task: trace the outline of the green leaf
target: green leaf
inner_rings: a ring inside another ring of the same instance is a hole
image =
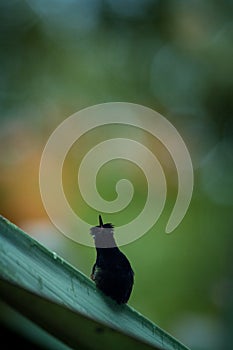
[[[128,305],[119,305],[99,291],[91,280],[54,253],[47,249],[17,227],[4,218],[0,216],[0,297],[4,301],[61,341],[74,349],[103,349],[107,348],[116,349],[122,348],[133,349],[188,350],[186,347]]]

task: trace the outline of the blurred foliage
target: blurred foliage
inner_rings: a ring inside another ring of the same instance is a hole
[[[22,227],[88,275],[95,257],[94,249],[80,246],[61,235],[49,222],[41,201],[38,180],[38,172],[41,153],[49,136],[58,124],[70,115],[85,107],[104,102],[123,101],[141,104],[156,110],[168,118],[181,134],[191,154],[195,172],[195,184],[193,197],[188,213],[181,224],[171,236],[164,235],[164,227],[175,199],[174,169],[170,170],[165,156],[163,164],[170,171],[169,191],[165,210],[160,220],[150,232],[139,240],[123,248],[135,268],[136,282],[130,304],[195,350],[230,349],[228,338],[232,332],[232,297],[230,292],[232,281],[232,259],[231,248],[233,181],[232,133],[233,91],[233,3],[229,0],[186,1],[182,0],[56,0],[4,1],[0,2],[0,48],[1,52],[0,77],[0,116],[1,120],[0,137],[0,213]],[[64,187],[74,208],[93,221],[96,213],[82,209],[73,189],[77,187],[75,180],[76,159],[71,152],[65,165]],[[124,221],[137,214],[144,197],[143,174],[137,174],[132,180],[135,184],[137,204],[119,220]],[[106,197],[113,185],[119,168],[116,164],[99,178],[99,186]],[[88,148],[99,139],[99,134],[83,141],[83,146]],[[117,225],[119,218],[115,214],[111,220]],[[135,174],[135,168],[129,168],[128,175]],[[156,150],[158,145],[151,143],[148,137],[147,142]]]

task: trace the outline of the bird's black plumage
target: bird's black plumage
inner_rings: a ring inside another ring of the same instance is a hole
[[[120,304],[127,303],[132,291],[134,280],[134,273],[127,257],[120,251],[115,242],[114,235],[113,225],[110,223],[103,224],[101,216],[99,216],[99,225],[91,228],[91,233],[94,238],[97,254],[96,261],[92,269],[91,278],[102,292],[113,299]]]

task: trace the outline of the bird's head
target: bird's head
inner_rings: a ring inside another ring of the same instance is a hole
[[[102,218],[100,214],[99,216],[99,225],[91,228],[90,233],[94,239],[98,246],[106,247],[110,247],[109,244],[112,240],[114,232],[114,226],[110,223],[103,224]]]

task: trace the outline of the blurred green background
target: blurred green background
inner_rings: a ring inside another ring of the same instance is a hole
[[[135,271],[135,284],[129,304],[194,350],[229,349],[233,341],[232,272],[233,154],[232,150],[233,74],[233,2],[229,0],[220,1],[148,0],[36,0],[20,1],[0,1],[0,119],[0,212],[45,245],[59,254],[88,276],[95,259],[95,250],[78,244],[63,236],[50,222],[41,202],[38,178],[40,158],[47,139],[56,127],[70,115],[88,106],[106,102],[122,101],[145,105],[163,114],[177,129],[185,141],[193,161],[195,180],[192,202],[183,221],[171,235],[165,235],[164,229],[176,197],[176,172],[173,164],[162,147],[148,136],[139,134],[137,130],[130,129],[131,137],[145,142],[157,152],[168,178],[168,195],[165,209],[159,221],[147,234],[137,241],[121,248],[130,259]],[[118,179],[129,176],[135,186],[135,202],[121,215],[104,215],[105,220],[110,220],[116,225],[126,222],[139,213],[145,199],[146,184],[142,173],[131,164],[115,161],[110,169],[104,167],[98,182],[99,190],[106,199],[112,200],[114,196],[114,182]],[[80,157],[75,152],[76,146],[69,155],[64,167],[64,189],[73,208],[93,226],[97,213],[80,202],[77,186],[77,163]],[[109,137],[108,128],[86,136],[82,144],[83,155],[96,142]]]

